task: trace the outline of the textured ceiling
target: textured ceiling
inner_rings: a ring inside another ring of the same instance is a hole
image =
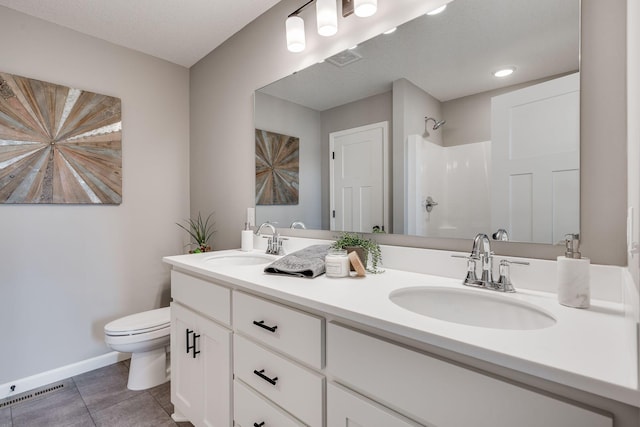
[[[280,0],[0,0],[1,5],[62,26],[187,67],[190,67],[254,19],[276,4]]]

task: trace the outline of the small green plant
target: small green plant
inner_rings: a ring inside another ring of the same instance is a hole
[[[190,253],[194,253],[207,252],[212,250],[209,241],[215,232],[214,226],[215,222],[211,220],[213,213],[209,214],[209,216],[204,220],[199,212],[197,219],[189,219],[185,220],[188,226],[178,223],[175,224],[187,232],[195,242],[198,247],[190,251]],[[192,243],[186,246],[193,245]]]
[[[331,248],[344,249],[351,247],[362,247],[365,252],[365,260],[362,261],[366,264],[367,255],[371,257],[371,260],[370,267],[366,270],[372,273],[378,273],[384,270],[378,270],[378,266],[381,262],[381,250],[379,244],[373,240],[353,232],[343,232],[331,246]]]

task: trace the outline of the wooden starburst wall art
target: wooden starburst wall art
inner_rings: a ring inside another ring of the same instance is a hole
[[[297,205],[299,196],[299,138],[262,130],[256,128],[255,132],[256,172],[256,205]]]
[[[11,204],[120,204],[122,197],[121,101],[117,98],[0,72],[0,203]]]

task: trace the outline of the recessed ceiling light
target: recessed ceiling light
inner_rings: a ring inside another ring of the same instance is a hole
[[[358,46],[359,45],[355,45],[351,47],[347,50],[353,50],[357,48]]]
[[[436,15],[442,12],[446,9],[447,5],[446,4],[441,6],[426,13],[426,15],[427,15],[431,16]]]
[[[394,33],[397,29],[397,27],[394,27],[382,33],[386,35]]]
[[[514,72],[516,68],[514,67],[507,67],[502,69],[493,72],[493,74],[496,77],[505,77],[510,75]]]

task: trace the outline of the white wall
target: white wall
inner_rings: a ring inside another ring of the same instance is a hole
[[[489,230],[491,226],[490,191],[491,161],[491,141],[448,147],[443,147],[426,139],[421,135],[409,135],[407,149],[407,187],[412,197],[408,199],[407,212],[407,233],[411,235],[453,238],[459,239]],[[427,196],[431,196],[438,205],[433,207],[431,212],[426,212],[425,203]]]
[[[184,236],[174,223],[189,216],[188,173],[189,110],[188,99],[189,74],[187,69],[77,33],[0,6],[0,67],[2,71],[121,98],[123,131],[123,203],[117,206],[27,205],[0,205],[0,323],[3,327],[1,345],[0,384],[106,353],[102,330],[106,322],[121,316],[167,304],[169,293],[169,269],[162,264],[161,257],[182,252]]]
[[[321,227],[321,176],[319,159],[321,154],[321,116],[318,111],[256,91],[255,100],[255,111],[260,113],[255,118],[255,128],[287,135],[299,137],[299,201],[297,205],[264,205],[256,206],[256,226],[266,221],[277,222],[278,227],[289,227],[293,221],[302,220],[308,228],[317,229]],[[245,220],[240,218],[244,220],[238,224],[239,230]]]

